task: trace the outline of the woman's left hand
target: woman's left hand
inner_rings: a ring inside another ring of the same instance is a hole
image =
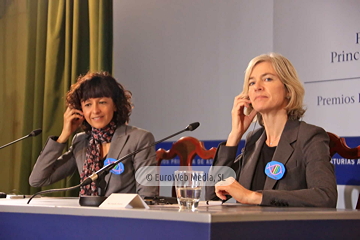
[[[222,181],[215,184],[215,192],[218,197],[223,200],[226,200],[226,195],[230,195],[237,201],[244,204],[260,204],[262,200],[262,194],[257,192],[251,191],[245,188],[238,182],[232,177],[230,177]]]

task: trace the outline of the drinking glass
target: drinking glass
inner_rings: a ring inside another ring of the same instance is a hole
[[[201,189],[204,183],[204,171],[175,171],[174,174],[175,182],[175,186],[178,204],[181,209],[189,209],[193,210],[197,209],[200,198],[201,193]]]

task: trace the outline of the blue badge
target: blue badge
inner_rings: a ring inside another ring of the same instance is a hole
[[[268,163],[267,164],[265,168],[265,174],[269,177],[273,179],[277,180],[281,179],[284,175],[286,170],[285,171],[285,166],[281,163],[276,161],[272,161]]]
[[[121,162],[117,164],[110,172],[114,174],[119,175],[124,172],[124,164]],[[111,158],[106,158],[104,162],[104,166],[106,166],[118,160]]]

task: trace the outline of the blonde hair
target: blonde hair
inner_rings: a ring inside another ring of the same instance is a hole
[[[305,93],[304,88],[299,78],[295,68],[289,60],[280,54],[276,53],[270,53],[257,56],[250,61],[246,70],[245,75],[243,89],[241,96],[248,99],[249,83],[249,79],[254,67],[258,64],[262,62],[267,62],[271,63],[280,80],[284,85],[287,92],[289,101],[285,108],[287,112],[288,118],[292,120],[297,120],[302,117],[306,110],[304,109],[303,102],[304,95]],[[258,112],[257,117],[260,124],[263,125],[262,115]],[[252,107],[247,109],[247,115],[252,111]]]

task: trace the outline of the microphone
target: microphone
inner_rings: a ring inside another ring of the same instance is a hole
[[[42,129],[37,129],[35,130],[34,130],[27,135],[18,139],[7,144],[0,147],[0,149],[4,148],[17,142],[27,138],[29,137],[33,137],[39,135],[42,131]]]
[[[186,127],[185,131],[193,131],[199,127],[200,123],[199,122],[195,122],[190,124]]]
[[[190,124],[184,129],[169,136],[155,142],[145,147],[136,150],[107,165],[103,167],[85,179],[84,181],[77,185],[72,187],[67,188],[55,189],[46,190],[38,192],[31,196],[27,203],[28,205],[32,199],[37,195],[44,193],[63,191],[75,189],[75,188],[88,185],[95,181],[100,177],[107,174],[112,169],[120,162],[144,150],[154,146],[157,144],[162,142],[170,138],[182,133],[186,131],[193,131],[199,127],[200,123],[199,122],[195,122]],[[79,205],[90,206],[86,204],[88,203],[82,204],[86,201],[80,197],[80,202],[84,202]],[[98,206],[99,205],[98,200],[97,200],[92,203],[93,206],[97,205]]]
[[[42,131],[42,129],[35,129],[37,130],[33,130],[28,136],[35,136],[39,135]]]
[[[94,173],[84,180],[80,185],[80,186],[84,186],[90,184],[99,178],[100,176],[105,175],[112,169],[120,162],[127,158],[132,156],[144,150],[154,146],[157,144],[162,142],[168,139],[186,131],[193,131],[197,128],[199,127],[200,123],[199,122],[195,122],[190,124],[186,127],[186,128],[180,131],[162,139],[157,141],[150,145],[136,150],[111,163],[111,164],[105,166]]]

